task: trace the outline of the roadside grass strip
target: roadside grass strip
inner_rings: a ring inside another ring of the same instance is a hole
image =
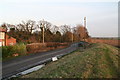
[[[118,68],[118,59],[120,59],[120,57],[118,53],[118,48],[116,48],[112,46],[105,44],[91,44],[89,47],[82,52],[79,51],[81,50],[76,50],[76,51],[70,54],[65,56],[58,60],[57,61],[48,63],[47,65],[39,70],[32,73],[30,73],[19,78],[118,78],[120,73]]]

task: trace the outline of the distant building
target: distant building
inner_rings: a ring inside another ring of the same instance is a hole
[[[16,44],[16,39],[12,37],[7,35],[6,32],[7,34],[7,30],[1,27],[0,28],[0,46],[7,46]]]

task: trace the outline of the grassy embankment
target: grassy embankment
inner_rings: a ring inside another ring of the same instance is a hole
[[[118,48],[104,44],[91,44],[90,47],[82,52],[81,52],[78,50],[70,54],[63,57],[57,61],[55,62],[51,62],[41,69],[32,73],[23,76],[20,78],[117,78],[120,74],[120,70],[118,68],[118,59],[120,59],[120,55],[118,53]]]

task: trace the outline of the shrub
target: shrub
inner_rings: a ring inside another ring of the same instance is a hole
[[[5,58],[11,56],[12,54],[11,46],[2,46],[2,58]]]
[[[22,55],[26,53],[26,45],[25,45],[21,43],[22,44],[18,44],[11,46],[2,46],[2,55],[3,59],[8,57],[12,57],[12,55],[17,53],[18,55]]]
[[[26,48],[28,53],[32,53],[41,52],[47,51],[59,48],[63,48],[68,46],[68,43],[64,43],[52,42],[48,42],[46,43],[42,44],[44,43],[37,43],[27,44]]]
[[[17,54],[22,55],[26,53],[26,44],[25,46],[22,42],[21,44],[19,44],[12,46],[12,51],[13,49],[14,53],[19,53]]]
[[[47,47],[57,47],[59,43],[52,42],[48,42],[47,45]]]
[[[31,44],[27,44],[26,49],[27,47],[27,52],[32,52],[42,49],[46,48],[46,43],[42,44],[44,43],[33,43]]]

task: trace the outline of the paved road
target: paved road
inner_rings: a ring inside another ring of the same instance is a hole
[[[67,48],[63,49],[62,49],[51,51],[38,53],[36,54],[32,54],[28,56],[22,56],[18,58],[13,59],[8,61],[2,62],[2,77],[3,79],[9,77],[18,73],[27,69],[43,63],[51,60],[51,58],[59,55],[64,55],[69,53],[77,49],[78,45],[77,47],[77,43],[73,44]]]

